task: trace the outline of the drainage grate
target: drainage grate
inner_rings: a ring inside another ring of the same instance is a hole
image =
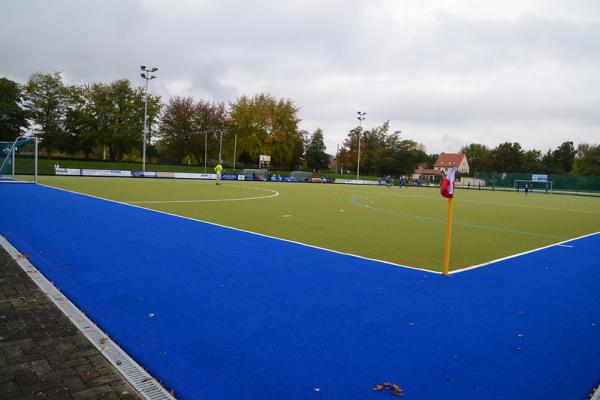
[[[58,307],[103,355],[146,400],[175,400],[172,396],[150,375],[115,343],[75,306],[54,286],[15,248],[0,234],[0,244],[38,286]]]

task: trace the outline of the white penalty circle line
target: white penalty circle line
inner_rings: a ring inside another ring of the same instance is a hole
[[[241,201],[272,198],[273,197],[279,196],[280,193],[274,190],[259,188],[262,190],[272,192],[272,194],[266,196],[262,196],[239,198],[211,199],[187,200],[168,200],[146,201],[137,201],[123,202],[129,204],[152,204],[175,203],[190,203],[213,202],[240,201]]]

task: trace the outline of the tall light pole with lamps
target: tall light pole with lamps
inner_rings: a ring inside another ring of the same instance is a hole
[[[140,74],[143,79],[145,79],[145,96],[144,119],[143,138],[142,161],[143,164],[142,169],[145,173],[146,157],[146,147],[148,131],[148,127],[147,120],[148,118],[147,113],[148,91],[148,84],[149,80],[156,79],[156,75],[150,75],[158,70],[158,68],[154,67],[139,66],[143,72]]]
[[[357,181],[359,180],[360,168],[361,143],[362,123],[363,120],[366,119],[366,112],[359,111],[357,112],[358,116],[357,118],[359,121],[358,144],[358,148],[357,167]]]
[[[472,184],[474,190],[475,188],[475,169],[474,165],[477,158],[476,157],[472,157],[470,161],[471,162],[472,176]]]
[[[222,143],[223,129],[219,129],[219,163],[221,163],[223,162],[222,157]]]

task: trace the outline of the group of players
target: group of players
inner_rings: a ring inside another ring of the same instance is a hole
[[[400,189],[404,187],[408,187],[407,183],[408,179],[403,175],[400,175],[398,179]],[[387,175],[385,179],[385,184],[387,188],[391,188],[393,185],[393,179],[391,175]]]
[[[220,161],[216,167],[215,166],[216,180],[216,184],[220,186],[221,177],[221,173],[223,169],[221,164]],[[408,187],[407,183],[408,179],[403,175],[400,175],[398,180],[400,189],[404,187]],[[387,188],[391,188],[393,184],[393,180],[391,176],[392,175],[387,175],[385,179],[385,184]]]

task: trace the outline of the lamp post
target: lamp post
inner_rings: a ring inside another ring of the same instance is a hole
[[[146,157],[146,145],[148,132],[147,119],[148,118],[147,113],[148,91],[148,84],[149,80],[156,79],[156,75],[150,75],[158,70],[158,68],[154,67],[139,66],[143,72],[140,74],[143,79],[145,79],[145,95],[144,118],[143,138],[142,161],[142,169],[145,173]]]
[[[233,163],[233,168],[235,174],[236,168],[236,159],[237,141],[237,134],[235,134],[234,139],[234,146]]]
[[[357,181],[359,180],[360,168],[361,143],[360,137],[362,132],[362,121],[367,118],[364,116],[368,113],[365,112],[359,111],[357,112],[358,116],[357,118],[359,121],[358,144],[358,148],[357,167]]]
[[[204,152],[204,173],[208,172],[207,171],[207,131],[205,131],[205,135]]]
[[[219,163],[222,163],[222,141],[223,131],[221,128],[219,131]]]
[[[476,161],[476,157],[474,157],[471,159],[472,175],[472,184],[474,190],[475,188],[475,171],[474,162]]]

